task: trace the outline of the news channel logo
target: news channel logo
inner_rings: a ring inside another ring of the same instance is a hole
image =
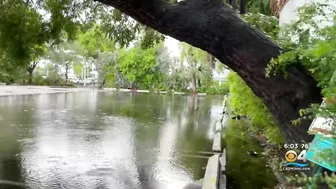
[[[282,165],[284,171],[285,170],[310,170],[309,164],[307,162],[307,158],[306,156],[307,152],[306,150],[302,150],[299,154],[295,151],[293,150],[288,150],[285,154],[285,161],[287,162]]]

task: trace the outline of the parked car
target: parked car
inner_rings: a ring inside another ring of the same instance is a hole
[[[79,79],[77,78],[69,78],[69,82],[70,81],[76,84],[79,84]]]
[[[86,83],[90,85],[94,85],[97,84],[97,79],[93,78],[86,78]]]

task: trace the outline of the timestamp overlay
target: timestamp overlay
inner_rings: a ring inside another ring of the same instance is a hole
[[[311,166],[306,156],[308,148],[309,148],[309,144],[305,143],[285,143],[282,147],[281,151],[285,152],[281,155],[283,156],[281,166],[283,171],[306,171],[311,169]]]

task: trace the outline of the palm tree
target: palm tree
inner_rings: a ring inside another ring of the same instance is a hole
[[[270,0],[270,4],[271,14],[274,16],[279,17],[279,15],[282,9],[286,4],[289,0]]]
[[[204,51],[200,49],[194,47],[185,43],[180,43],[181,55],[181,61],[186,63],[188,65],[184,67],[184,72],[188,79],[190,80],[193,92],[197,94],[197,88],[201,87],[201,80],[205,80],[207,78],[211,78],[211,68],[209,64],[208,62],[207,64],[207,53]]]
[[[289,0],[250,0],[249,2],[248,0],[247,7],[248,11],[254,13],[258,13],[256,12],[266,15],[270,15],[274,16],[279,17],[279,13]]]

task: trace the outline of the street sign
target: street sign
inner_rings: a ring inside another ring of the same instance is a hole
[[[316,134],[320,134],[325,136],[326,137],[333,137],[332,133],[334,133],[333,123],[333,119],[320,117],[318,117],[314,119],[309,129],[309,131],[310,131]],[[325,103],[322,103],[322,107],[324,104]]]
[[[333,126],[333,122],[334,120],[329,118],[317,117],[313,121],[308,131],[314,132],[315,136],[307,152],[307,158],[308,160],[334,172],[336,171],[336,142],[335,129]],[[335,71],[331,80],[336,79],[336,71]],[[323,108],[327,104],[323,101],[321,105]]]
[[[313,141],[310,146],[307,152],[307,159],[312,162],[334,172],[336,171],[336,141],[334,138],[323,136],[325,135],[320,134],[316,134]]]

